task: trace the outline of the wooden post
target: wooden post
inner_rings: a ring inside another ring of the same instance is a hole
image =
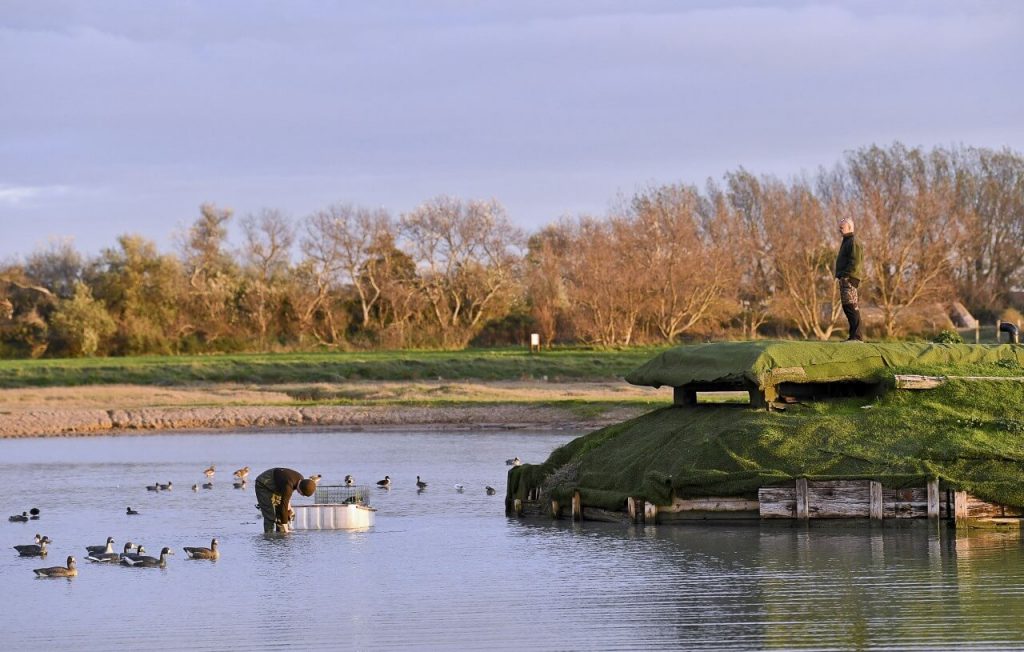
[[[582,514],[581,496],[578,490],[574,492],[572,499],[572,520],[575,522],[582,522],[583,519]]]
[[[523,513],[523,505],[522,500],[518,498],[514,500],[513,507],[514,513],[516,517],[521,517]]]
[[[632,521],[635,523],[644,523],[646,511],[646,501],[641,498],[638,498],[633,500],[633,508],[634,512]]]
[[[631,522],[637,522],[637,514],[636,503],[635,499],[630,495],[627,499],[627,508],[628,516]]]
[[[649,503],[645,502],[644,504],[643,515],[645,524],[656,524],[657,522],[658,506],[653,503]]]
[[[558,520],[560,517],[560,506],[558,501],[552,498],[551,503],[551,512],[553,520]]]
[[[806,478],[798,478],[796,481],[796,518],[800,520],[809,520],[808,488],[808,482]]]
[[[975,343],[980,345],[980,320],[975,319]]]
[[[938,478],[930,478],[927,483],[927,512],[928,518],[933,520],[938,519],[940,514],[939,493],[939,482]]]
[[[995,323],[995,338],[996,344],[1001,344],[1001,333],[1000,335],[1001,320],[997,319]]]
[[[966,527],[968,515],[967,506],[967,491],[956,491],[954,494],[954,511],[955,525],[957,528]]]
[[[872,521],[881,521],[883,518],[882,495],[882,486],[880,482],[874,481],[869,481],[869,516]]]

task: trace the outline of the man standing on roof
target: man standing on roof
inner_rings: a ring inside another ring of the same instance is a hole
[[[849,335],[847,341],[863,341],[860,329],[860,317],[858,293],[862,272],[862,250],[860,244],[855,241],[853,220],[847,217],[839,221],[839,229],[842,236],[842,241],[835,264],[835,275],[839,283],[842,308],[849,323]]]
[[[319,475],[307,479],[300,473],[292,469],[277,467],[265,471],[258,476],[255,483],[255,491],[259,507],[264,519],[264,533],[271,533],[275,530],[287,534],[293,514],[290,503],[291,496],[296,490],[303,496],[311,496],[315,491]]]

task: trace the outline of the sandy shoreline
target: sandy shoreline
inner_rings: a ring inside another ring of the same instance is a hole
[[[126,385],[0,390],[0,438],[69,436],[172,431],[263,429],[270,428],[391,428],[396,427],[502,429],[592,429],[631,418],[653,408],[642,401],[665,400],[664,392],[617,383],[580,383],[565,385],[528,382],[490,383],[359,383],[271,386],[216,385],[199,387],[158,388]],[[598,409],[579,410],[592,404]],[[322,404],[343,400],[346,404]]]

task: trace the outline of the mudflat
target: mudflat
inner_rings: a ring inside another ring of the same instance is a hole
[[[339,383],[290,384],[272,385],[210,384],[166,387],[135,385],[103,385],[8,389],[0,390],[0,437],[74,436],[120,432],[319,426],[370,427],[401,426],[487,428],[595,428],[627,419],[671,401],[671,390],[632,386],[620,381],[596,382],[490,381],[486,382],[418,381],[354,381]]]

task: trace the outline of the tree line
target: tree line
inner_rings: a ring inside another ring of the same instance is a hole
[[[922,328],[913,318],[915,307],[958,299],[978,316],[989,317],[1010,306],[1024,279],[1024,158],[1014,151],[969,147],[922,149],[897,144],[849,151],[836,165],[786,181],[739,168],[701,187],[682,183],[644,187],[602,216],[566,217],[529,234],[516,226],[498,201],[439,196],[402,215],[340,202],[296,220],[273,208],[238,218],[241,239],[230,241],[231,210],[205,203],[172,254],[138,235],[124,235],[95,257],[85,257],[66,241],[0,266],[0,355],[7,357],[328,349],[437,348],[523,343],[530,332],[539,332],[545,345],[561,342],[615,346],[726,337],[784,336],[828,339],[844,324],[832,272],[840,217],[852,217],[866,256],[861,303],[878,307],[877,336],[900,338]]]

